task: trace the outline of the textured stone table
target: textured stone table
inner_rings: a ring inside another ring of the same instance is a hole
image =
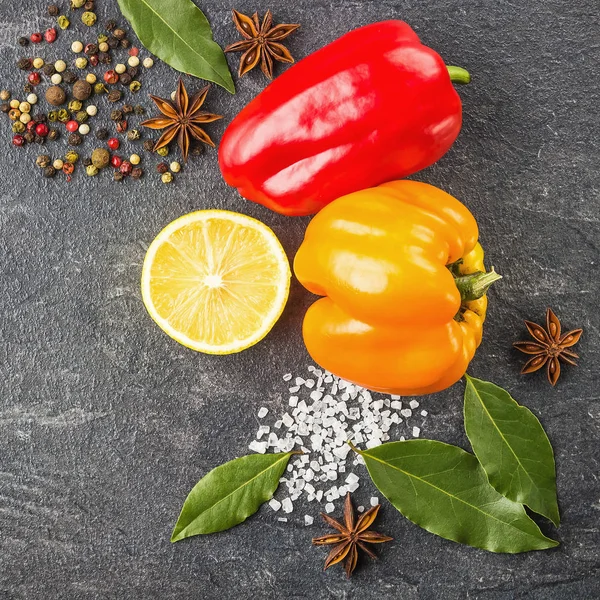
[[[283,372],[302,372],[310,362],[300,336],[302,314],[312,299],[294,282],[287,311],[266,341],[239,355],[219,358],[194,354],[169,339],[151,322],[141,303],[138,283],[145,247],[167,222],[193,209],[215,207],[247,212],[272,226],[292,257],[301,240],[307,219],[286,219],[241,199],[221,181],[215,150],[192,162],[169,188],[159,183],[152,158],[144,160],[150,174],[140,183],[113,184],[108,177],[43,180],[33,163],[37,148],[12,149],[8,121],[1,118],[0,192],[0,599],[359,599],[589,600],[600,597],[599,379],[598,242],[599,237],[598,0],[510,2],[506,0],[334,0],[330,2],[281,0],[273,5],[276,20],[304,25],[289,41],[298,59],[354,27],[380,19],[403,18],[448,61],[470,69],[474,83],[459,90],[464,102],[464,129],[455,146],[438,164],[417,176],[460,197],[477,216],[489,260],[505,277],[493,290],[484,341],[471,372],[506,387],[541,418],[555,447],[563,524],[558,531],[541,526],[562,542],[556,550],[514,556],[490,554],[440,539],[410,523],[386,503],[379,526],[397,539],[382,549],[378,565],[364,563],[350,582],[338,568],[322,574],[323,550],[310,547],[310,538],[324,530],[319,523],[305,528],[302,515],[318,513],[315,504],[299,504],[286,525],[265,508],[243,525],[228,532],[171,545],[169,537],[181,503],[192,485],[210,468],[246,451],[256,429],[255,412],[261,404],[279,412],[287,401]],[[580,368],[567,368],[556,390],[549,387],[542,374],[524,378],[517,374],[524,358],[511,349],[512,342],[524,337],[523,318],[541,321],[549,304],[569,327],[584,326]],[[14,44],[17,36],[49,25],[43,0],[16,3],[0,2],[0,87],[17,90],[23,75],[12,66],[24,52]],[[462,383],[421,403],[431,413],[422,426],[422,435],[468,447],[461,419]],[[228,121],[266,84],[258,71],[239,83],[236,97],[214,88],[206,107],[227,117],[208,129],[218,140]],[[226,0],[201,2],[222,45],[236,40]],[[165,95],[175,88],[177,74],[159,63],[144,79],[144,91]],[[40,47],[41,56],[68,57],[69,43],[84,33],[79,22],[51,48]],[[118,14],[115,0],[97,0],[101,20]],[[375,491],[365,478],[356,498],[365,503]],[[242,0],[235,7],[246,13],[270,7]],[[62,141],[50,148],[56,156],[65,151]],[[191,89],[201,84],[187,77]]]

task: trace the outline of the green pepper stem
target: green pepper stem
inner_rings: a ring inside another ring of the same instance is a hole
[[[461,299],[463,303],[477,300],[485,295],[493,283],[503,278],[493,268],[488,272],[477,272],[455,278],[455,283],[461,295]]]
[[[451,66],[447,65],[447,69],[451,80],[453,83],[462,84],[467,84],[471,82],[471,77],[469,72],[463,68],[456,66]]]

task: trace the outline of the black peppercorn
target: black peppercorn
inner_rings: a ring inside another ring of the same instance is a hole
[[[48,155],[39,155],[36,160],[36,165],[41,168],[45,168],[50,165],[51,161],[51,157]]]
[[[131,173],[131,177],[136,180],[139,180],[143,175],[143,169],[140,167],[134,167]]]
[[[122,39],[120,42],[121,47],[125,49],[129,48],[130,46],[130,41],[127,39]]]
[[[126,31],[120,28],[115,28],[112,33],[115,38],[119,40],[120,40],[124,39],[126,35]]]
[[[39,114],[34,115],[32,119],[35,123],[46,123],[48,119],[46,114],[42,113],[37,113]]]
[[[111,19],[105,23],[105,28],[107,31],[112,31],[116,28],[117,24],[115,20],[114,19]]]
[[[108,130],[104,128],[101,128],[97,130],[95,135],[97,139],[102,141],[108,139],[109,135],[109,134]]]
[[[201,145],[193,145],[190,151],[191,156],[198,156],[202,155],[204,151],[204,147]]]
[[[30,143],[34,142],[35,138],[35,134],[33,132],[29,131],[27,131],[23,136],[25,142]]]
[[[163,162],[162,162],[158,164],[156,168],[158,173],[161,174],[163,174],[169,171],[169,166],[167,163]]]
[[[123,85],[127,86],[131,83],[132,79],[132,77],[126,72],[122,74],[121,74],[119,78],[119,82]]]
[[[56,174],[56,169],[51,165],[44,167],[43,173],[44,177],[49,178],[53,178]]]
[[[126,104],[122,106],[121,110],[123,113],[124,114],[131,114],[134,110],[133,106],[128,104]]]
[[[113,103],[117,102],[121,100],[122,94],[119,90],[112,90],[112,91],[108,93],[107,97],[108,101]]]
[[[114,181],[122,181],[124,178],[124,174],[122,173],[118,170],[116,170],[113,175]]]
[[[35,135],[34,138],[34,142],[41,145],[44,145],[46,141],[46,137],[38,136],[40,135]]]
[[[90,11],[94,10],[94,1],[92,0],[88,0],[84,5],[84,10],[86,11]]]
[[[117,38],[110,36],[107,42],[109,46],[109,48],[114,50],[115,49],[119,47],[119,41]]]
[[[27,71],[32,69],[32,60],[33,59],[24,57],[18,60],[17,65],[19,69]]]
[[[72,84],[76,82],[78,78],[76,74],[70,71],[65,71],[63,74],[63,81],[68,84]]]
[[[133,79],[137,77],[139,73],[139,67],[129,67],[127,70],[127,72],[131,77]]]
[[[48,136],[48,140],[53,141],[57,140],[60,136],[60,132],[56,129],[52,127],[49,131]]]
[[[24,93],[28,94],[33,92],[33,86],[32,86],[28,83],[26,83],[23,87],[23,89]]]
[[[82,162],[85,167],[92,165],[92,159],[88,157],[85,157]]]
[[[68,137],[68,144],[72,146],[77,146],[81,144],[82,142],[82,136],[77,133],[71,133]]]
[[[113,110],[110,115],[110,119],[117,122],[122,120],[123,118],[123,113],[119,110]]]
[[[84,53],[89,56],[93,55],[98,53],[98,47],[97,45],[93,43],[89,43],[88,45],[87,43],[84,49]]]
[[[111,55],[105,52],[99,52],[98,57],[99,63],[104,64],[110,64],[112,61]]]
[[[8,113],[11,109],[10,104],[8,103],[2,103],[4,104],[0,105],[0,111],[6,113]]]
[[[144,115],[146,111],[144,107],[140,105],[137,105],[134,107],[134,111],[136,115]]]
[[[28,46],[29,42],[29,39],[25,37],[20,37],[18,40],[19,45],[23,47],[24,47]]]
[[[154,140],[145,140],[143,143],[143,147],[145,151],[150,152],[152,152],[154,148],[154,144],[155,144]]]
[[[48,77],[50,77],[56,73],[56,70],[53,64],[48,63],[43,66],[42,70],[44,74]]]
[[[59,7],[55,5],[49,5],[47,11],[49,16],[51,16],[55,17],[59,15]]]

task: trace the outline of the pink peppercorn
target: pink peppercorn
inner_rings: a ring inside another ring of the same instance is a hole
[[[125,175],[129,175],[131,172],[133,168],[132,164],[128,161],[127,160],[123,161],[119,169],[121,173]]]
[[[37,72],[30,72],[28,76],[28,82],[32,85],[36,86],[40,84],[41,80],[41,75]]]
[[[25,141],[24,137],[21,135],[17,134],[13,136],[12,141],[13,145],[20,147],[24,145]]]
[[[113,137],[108,140],[107,144],[110,149],[114,151],[118,149],[120,145],[118,138]]]
[[[32,34],[31,34],[30,38],[31,42],[37,44],[42,42],[43,37],[41,33],[37,32]]]
[[[77,131],[79,127],[79,123],[75,120],[71,120],[66,123],[66,129],[70,132],[75,132]]]
[[[99,59],[98,55],[91,55],[88,60],[89,60],[90,65],[95,67],[96,66],[99,64]]]
[[[117,169],[121,167],[123,160],[120,156],[114,154],[111,158],[111,165],[115,168]]]
[[[37,122],[33,120],[31,120],[26,126],[26,130],[29,132],[33,131],[36,126],[37,126]]]
[[[129,56],[136,56],[136,58],[139,54],[139,49],[136,47],[131,47],[128,52]]]
[[[115,84],[119,81],[119,76],[114,70],[110,70],[104,73],[104,81],[109,84]]]
[[[48,135],[49,131],[49,127],[44,123],[38,123],[35,128],[35,134],[41,137],[45,137]]]
[[[47,43],[52,43],[56,40],[57,36],[57,32],[55,28],[48,28],[44,34],[44,37]]]

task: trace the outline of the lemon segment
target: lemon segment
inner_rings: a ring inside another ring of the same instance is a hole
[[[265,337],[281,315],[288,297],[291,273],[287,256],[273,231],[261,222],[242,214],[219,210],[204,210],[188,214],[170,223],[152,242],[145,257],[142,274],[142,297],[147,310],[156,323],[173,339],[196,351],[212,354],[231,354],[250,347]]]

